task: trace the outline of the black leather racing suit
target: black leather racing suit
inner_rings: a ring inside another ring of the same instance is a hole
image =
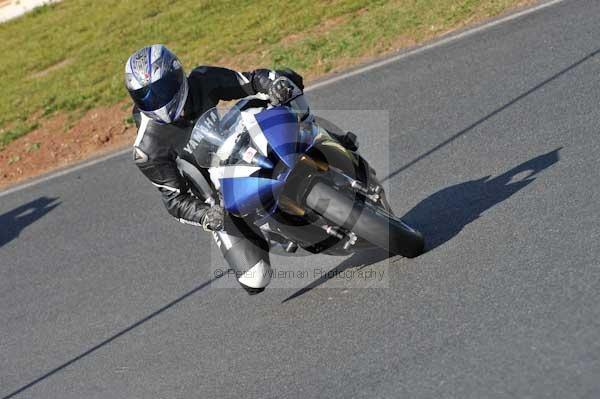
[[[181,222],[200,226],[202,218],[209,205],[193,191],[189,180],[180,173],[177,162],[178,157],[188,162],[200,170],[209,183],[208,172],[199,166],[193,157],[183,150],[189,139],[195,120],[208,110],[216,106],[220,100],[234,100],[258,94],[267,94],[272,81],[282,75],[292,80],[299,88],[303,89],[302,77],[290,70],[273,71],[266,69],[258,69],[254,71],[241,73],[223,68],[207,66],[194,68],[188,77],[189,92],[182,117],[170,124],[162,124],[143,116],[134,108],[133,115],[139,130],[134,146],[134,161],[144,175],[158,188],[168,212]],[[230,267],[239,274],[249,270],[259,262],[263,262],[262,269],[269,268],[268,247],[263,239],[249,230],[237,219],[227,217],[225,223],[225,232],[214,233],[214,237]],[[263,279],[255,284],[252,280],[239,279],[240,283],[251,293],[262,291],[268,282]]]

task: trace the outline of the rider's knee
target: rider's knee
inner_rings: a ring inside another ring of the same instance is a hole
[[[271,268],[268,263],[261,259],[258,263],[241,275],[238,279],[239,284],[251,295],[254,295],[263,292],[271,280]]]

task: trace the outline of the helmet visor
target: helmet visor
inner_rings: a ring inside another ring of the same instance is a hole
[[[170,71],[160,79],[149,84],[149,85],[136,90],[130,90],[130,94],[137,106],[143,111],[154,111],[163,107],[169,103],[177,94],[182,86],[183,80],[185,76],[182,68],[178,68]]]

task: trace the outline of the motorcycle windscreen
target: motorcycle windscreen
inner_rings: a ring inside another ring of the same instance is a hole
[[[236,177],[220,179],[221,189],[223,196],[224,208],[229,212],[237,216],[244,216],[260,208],[269,211],[274,207],[283,187],[282,181],[267,178],[255,177]]]
[[[259,113],[254,115],[258,124],[272,149],[285,164],[289,168],[293,167],[298,156],[299,141],[299,127],[297,118],[295,114],[285,107],[277,107]]]

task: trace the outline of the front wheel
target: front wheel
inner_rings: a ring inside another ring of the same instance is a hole
[[[358,236],[383,249],[393,254],[411,258],[415,257],[423,253],[424,247],[424,240],[421,233],[409,226],[400,219],[381,209],[367,202],[356,203],[350,196],[333,188],[322,182],[318,182],[312,188],[306,199],[306,205],[326,219],[340,227],[353,232]]]

